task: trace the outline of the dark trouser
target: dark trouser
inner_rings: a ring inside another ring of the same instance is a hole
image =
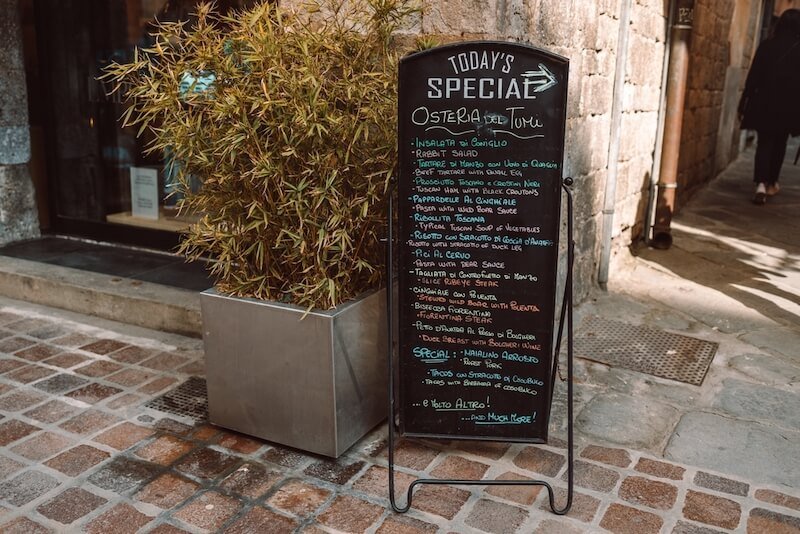
[[[757,183],[763,182],[767,185],[774,185],[778,180],[785,155],[789,133],[784,132],[758,131],[757,145],[755,157],[754,176],[754,182]]]

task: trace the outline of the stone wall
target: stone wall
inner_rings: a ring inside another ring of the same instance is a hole
[[[790,9],[800,9],[800,0],[775,0],[774,11],[775,16],[780,16],[785,10]]]
[[[627,65],[625,71],[618,165],[612,232],[612,251],[621,251],[642,237],[653,169],[668,18],[670,0],[424,0],[424,11],[407,31],[411,34],[433,35],[441,42],[482,39],[519,41],[542,47],[571,59],[565,173],[575,178],[577,243],[576,296],[582,299],[596,283],[600,248],[610,143],[611,116],[620,13],[626,2],[631,6]],[[679,174],[680,200],[714,176],[737,155],[739,134],[734,111],[753,50],[761,0],[697,0]],[[304,0],[282,0],[283,5],[301,6]]]
[[[649,198],[654,163],[653,159],[658,130],[659,110],[662,94],[661,86],[666,42],[668,18],[664,0],[636,0],[632,8],[625,92],[625,103],[621,136],[620,167],[618,181],[617,205],[615,215],[614,244],[616,248],[626,247],[643,237],[644,225]]]
[[[678,190],[678,206],[685,202],[697,189],[717,175],[738,155],[740,134],[737,116],[737,105],[754,50],[762,3],[758,0],[697,0],[691,46],[691,56],[679,161]]]
[[[570,80],[564,174],[575,178],[576,235],[575,298],[581,300],[596,285],[603,219],[602,214],[606,184],[610,139],[611,115],[620,12],[623,1],[631,1],[629,50],[623,98],[618,171],[612,233],[615,247],[624,247],[640,236],[646,208],[656,135],[666,28],[663,0],[561,0],[475,0],[458,2],[443,0],[437,2],[425,2],[426,11],[422,18],[422,32],[437,33],[448,40],[479,38],[521,41],[545,48],[570,59]]]
[[[26,84],[17,0],[0,0],[0,93],[0,244],[38,236],[39,232],[38,218],[33,187],[28,168],[30,157],[30,141]]]
[[[582,299],[596,283],[603,221],[602,216],[608,164],[612,103],[620,12],[623,2],[630,2],[629,50],[622,104],[622,119],[613,229],[615,246],[627,246],[640,235],[646,209],[656,136],[666,25],[664,0],[425,0],[425,11],[411,31],[434,35],[443,42],[477,39],[509,40],[528,43],[570,58],[570,70],[565,165],[564,174],[575,178],[576,235],[575,298]]]

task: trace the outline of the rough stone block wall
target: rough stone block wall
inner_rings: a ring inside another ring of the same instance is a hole
[[[620,12],[624,2],[631,2],[628,54],[625,70],[618,172],[612,233],[614,250],[618,251],[642,237],[648,202],[662,91],[661,87],[670,0],[423,0],[424,11],[407,30],[411,34],[434,35],[441,43],[474,39],[492,39],[525,42],[570,58],[565,174],[575,178],[577,244],[576,295],[581,299],[596,282],[601,239],[603,206],[607,174],[613,90]],[[694,33],[679,172],[679,200],[711,178],[736,156],[737,125],[721,120],[736,103],[743,81],[742,64],[749,64],[751,49],[741,43],[752,43],[758,0],[697,0],[694,18]],[[303,0],[283,0],[283,4],[301,5]]]
[[[730,44],[730,61],[725,74],[721,115],[718,130],[715,151],[715,175],[722,171],[734,159],[738,156],[744,133],[739,129],[738,110],[738,103],[757,44],[757,37],[759,33],[762,8],[760,0],[741,0],[735,3],[728,39]]]
[[[0,244],[38,236],[39,230],[34,191],[27,164],[30,159],[30,141],[25,76],[17,0],[0,0],[0,85]]]
[[[632,4],[623,112],[614,234],[616,247],[626,247],[642,237],[649,197],[653,165],[653,155],[657,137],[658,115],[662,92],[661,85],[667,30],[667,14],[664,0],[637,0]]]
[[[461,0],[424,1],[425,9],[418,28],[422,33],[435,35],[444,42],[472,39],[492,39],[524,42],[547,49],[570,59],[566,148],[564,173],[575,178],[576,235],[577,261],[575,268],[576,298],[582,298],[596,282],[602,227],[602,215],[609,149],[613,89],[621,0]],[[629,54],[625,80],[619,166],[613,233],[615,246],[627,246],[640,235],[646,209],[656,136],[666,25],[664,0],[631,0]]]
[[[405,30],[411,35],[431,35],[442,43],[479,39],[524,42],[559,54],[570,59],[570,76],[564,174],[575,178],[576,240],[575,292],[579,301],[596,284],[602,227],[602,214],[607,171],[612,100],[621,0],[423,0],[424,12]],[[627,246],[640,230],[644,214],[655,139],[664,48],[665,22],[663,0],[624,0],[632,3],[630,53],[624,92],[619,172],[613,233],[619,246]],[[282,6],[297,8],[303,5],[303,0],[282,0]]]
[[[785,10],[790,9],[800,9],[800,0],[775,0],[775,12],[776,16],[780,16]]]
[[[694,20],[691,41],[691,50],[679,163],[678,180],[678,194],[679,202],[686,199],[694,189],[714,177],[715,166],[713,150],[706,150],[708,146],[715,147],[723,97],[723,82],[729,61],[729,48],[728,35],[733,13],[730,0],[698,0],[695,5]]]

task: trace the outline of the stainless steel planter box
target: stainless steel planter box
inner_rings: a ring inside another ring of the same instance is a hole
[[[304,316],[305,310],[294,306],[253,299],[228,297],[209,289],[201,294],[201,299],[210,420],[213,424],[282,444],[331,457],[337,457],[385,418],[387,397],[385,291],[375,292],[330,311],[313,311]]]

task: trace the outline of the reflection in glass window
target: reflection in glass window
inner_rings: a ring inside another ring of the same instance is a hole
[[[152,44],[153,21],[191,21],[198,0],[33,0],[35,5],[39,68],[44,99],[49,151],[49,180],[56,182],[55,193],[56,213],[60,217],[92,221],[144,225],[167,229],[179,229],[183,224],[174,224],[174,200],[163,200],[170,189],[168,154],[144,156],[143,149],[149,140],[145,137],[137,138],[133,129],[121,127],[118,120],[125,109],[118,95],[108,96],[109,91],[98,78],[104,66],[113,61],[126,63],[132,59],[134,47],[146,47]],[[161,225],[133,220],[131,216],[131,167],[156,169],[158,174],[158,200]],[[225,12],[254,4],[253,0],[217,0],[216,5]],[[211,79],[195,80],[195,90]]]

